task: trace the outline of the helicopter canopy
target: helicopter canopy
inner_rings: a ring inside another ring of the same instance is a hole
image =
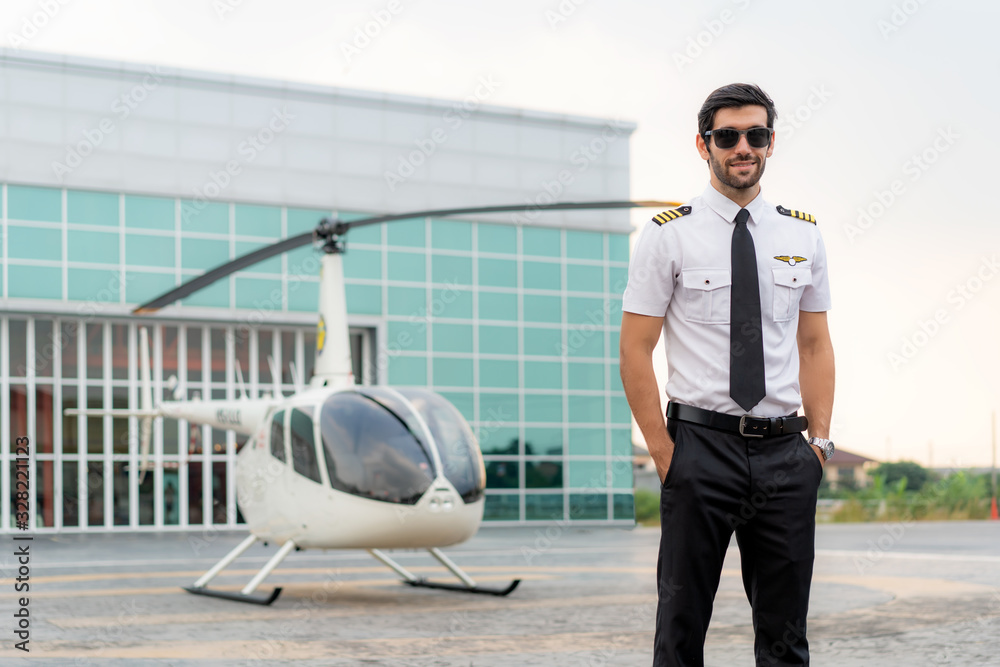
[[[428,390],[418,389],[399,389],[398,392],[407,398],[428,426],[441,459],[444,475],[466,502],[473,502],[483,495],[485,488],[485,470],[478,444],[470,427],[461,414],[452,404],[440,395]]]
[[[483,495],[485,484],[482,459],[470,428],[458,411],[440,395],[424,390],[394,390],[377,387],[359,387],[354,391],[336,393],[328,397],[319,410],[319,426],[330,482],[335,489],[371,499],[402,504],[415,504],[430,487],[438,471],[438,459],[445,476],[466,502],[473,502]]]

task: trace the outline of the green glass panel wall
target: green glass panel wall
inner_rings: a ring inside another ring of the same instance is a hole
[[[517,295],[512,293],[501,293],[482,291],[479,293],[478,314],[480,320],[499,320],[516,321],[518,317]]]
[[[433,361],[434,385],[439,386],[472,387],[473,383],[473,363],[472,359],[435,357]]]
[[[20,266],[11,264],[8,268],[8,293],[10,297],[24,298],[62,299],[62,271],[57,267]],[[109,292],[106,301],[117,302],[117,289],[113,293]],[[71,269],[71,274],[75,271]],[[97,290],[92,293],[96,294]]]
[[[480,258],[479,263],[478,283],[483,286],[513,288],[517,288],[517,265],[515,261],[502,259]]]
[[[387,350],[391,353],[401,351],[425,351],[427,347],[427,327],[424,321],[408,321],[390,320],[387,325]]]
[[[573,520],[606,520],[608,517],[607,506],[607,495],[601,494],[579,494],[575,493],[570,495],[569,506],[570,518]]]
[[[12,224],[8,226],[8,255],[10,259],[22,259],[59,261],[62,257],[62,238],[61,229],[55,228],[32,227]]]
[[[634,520],[635,516],[634,503],[634,496],[630,493],[626,494],[620,493],[616,493],[613,498],[614,514],[614,519],[619,520]]]
[[[152,299],[175,287],[176,283],[173,273],[158,273],[129,270],[125,274],[125,300],[129,303],[143,303]]]
[[[609,257],[610,261],[619,262],[629,262],[629,236],[624,234],[608,234],[609,244]]]
[[[228,235],[230,230],[230,205],[222,202],[209,202],[202,200],[182,200],[180,206],[180,221],[182,233],[195,232]]]
[[[516,389],[518,386],[518,363],[514,361],[484,359],[479,361],[480,365],[479,383],[481,387],[500,388],[507,388]]]
[[[432,281],[436,283],[444,283],[466,285],[472,285],[472,260],[468,257],[445,255],[432,255]]]
[[[235,234],[242,236],[254,236],[274,238],[281,238],[281,209],[277,207],[256,205],[238,204],[234,206]]]
[[[427,359],[423,356],[412,356],[390,355],[388,359],[388,376],[389,384],[396,385],[406,385],[427,386]]]
[[[526,494],[525,499],[525,516],[526,520],[559,520],[563,518],[564,514],[564,497],[560,494],[536,494]]]
[[[519,499],[517,495],[509,494],[488,494],[485,499],[484,516],[484,520],[509,520],[511,521],[519,519]]]
[[[477,230],[477,247],[480,252],[515,254],[517,250],[517,228],[513,226],[480,223]]]
[[[479,348],[481,353],[488,354],[501,354],[516,355],[518,351],[518,331],[516,327],[509,326],[480,325],[479,330]]]
[[[175,244],[173,238],[168,236],[140,234],[125,232],[125,264],[140,267],[148,267],[152,266],[168,268],[175,267]]]
[[[124,200],[125,226],[129,229],[144,229],[173,230],[175,226],[175,200],[166,198],[131,195],[125,195]]]
[[[424,253],[390,251],[388,255],[387,274],[389,280],[423,282],[426,278],[426,259]]]
[[[604,255],[603,250],[603,233],[568,230],[566,232],[566,256],[569,258],[595,260],[602,260]]]
[[[472,325],[439,323],[435,323],[432,330],[433,336],[433,348],[435,352],[458,353],[471,353],[473,349],[473,329]]]
[[[560,231],[556,229],[527,227],[522,227],[522,245],[524,254],[557,258],[561,255]]]
[[[563,432],[562,428],[545,427],[526,427],[525,432],[525,455],[554,455],[561,454],[563,449]]]
[[[438,249],[470,251],[472,247],[472,223],[462,221],[436,220],[431,221],[432,247]]]
[[[55,222],[62,222],[62,195],[60,190],[56,189],[39,187],[7,185],[7,216],[9,220],[17,220]]]
[[[353,285],[349,284],[345,286],[345,293],[348,312],[355,314],[367,314],[380,315],[382,312],[382,290],[380,286],[364,285]]]
[[[71,224],[79,224],[98,225],[119,227],[119,198],[118,194],[75,190],[67,190],[67,221]]]
[[[573,292],[604,292],[604,271],[602,266],[592,265],[583,265],[569,264],[567,267],[567,283],[566,290]]]

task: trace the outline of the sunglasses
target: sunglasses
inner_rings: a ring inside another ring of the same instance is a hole
[[[746,135],[749,146],[753,148],[764,148],[770,145],[772,134],[772,129],[765,127],[755,127],[745,130],[738,130],[730,128],[724,128],[707,131],[704,137],[714,136],[715,140],[715,145],[720,149],[731,149],[737,145],[742,135]]]

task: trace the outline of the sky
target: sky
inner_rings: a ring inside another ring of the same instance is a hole
[[[498,82],[489,104],[637,122],[631,141],[632,198],[688,200],[706,188],[708,174],[694,147],[697,109],[713,89],[738,80],[760,84],[774,100],[778,111],[775,150],[761,182],[765,199],[814,214],[827,245],[834,305],[828,316],[837,357],[837,390],[831,438],[842,448],[881,460],[907,459],[937,467],[986,466],[992,461],[991,413],[1000,409],[1000,226],[988,205],[998,148],[978,141],[977,131],[1000,137],[1000,52],[994,26],[1000,22],[1000,5],[982,0],[946,3],[941,0],[848,0],[836,3],[809,3],[790,0],[715,0],[699,3],[640,0],[507,0],[496,4],[438,0],[5,0],[0,11],[0,45],[29,49],[447,99],[470,96],[482,76]],[[638,227],[649,215],[633,214]]]

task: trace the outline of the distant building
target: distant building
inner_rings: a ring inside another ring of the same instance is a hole
[[[829,484],[832,489],[844,486],[855,488],[864,488],[871,484],[871,477],[869,472],[878,466],[880,462],[873,459],[838,448],[833,458],[826,463],[824,470],[824,478]]]

